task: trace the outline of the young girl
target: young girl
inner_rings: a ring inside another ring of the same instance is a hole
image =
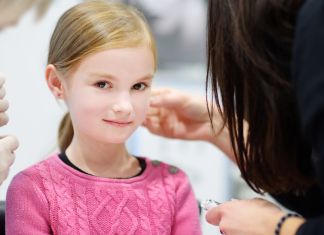
[[[7,194],[6,211],[6,228],[7,234],[128,234],[175,234],[180,235],[201,234],[198,208],[193,191],[185,174],[175,167],[145,158],[138,158],[129,154],[125,147],[125,142],[144,120],[149,107],[150,89],[156,68],[156,49],[154,39],[147,24],[138,12],[122,4],[102,1],[87,1],[70,9],[60,18],[50,42],[48,65],[46,69],[46,80],[51,91],[57,99],[64,99],[69,111],[61,123],[59,133],[59,145],[62,151],[31,167],[18,174],[12,181]]]

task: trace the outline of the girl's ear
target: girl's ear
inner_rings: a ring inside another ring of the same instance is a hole
[[[62,99],[66,98],[65,91],[62,81],[62,79],[58,72],[56,67],[52,64],[49,64],[46,69],[45,77],[49,88],[53,94],[57,99]]]

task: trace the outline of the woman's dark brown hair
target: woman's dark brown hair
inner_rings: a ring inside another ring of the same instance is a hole
[[[224,120],[224,127],[228,128],[237,163],[245,180],[252,189],[259,193],[269,192],[278,193],[291,191],[297,193],[303,191],[316,181],[311,161],[311,147],[303,138],[293,91],[290,81],[291,77],[290,69],[291,65],[293,36],[297,14],[305,0],[210,0],[208,12],[208,41],[207,45],[208,69],[206,85],[211,86],[213,95],[212,102],[216,103],[217,108]],[[245,120],[249,123],[248,131],[244,135],[243,128]],[[209,113],[212,122],[214,105],[210,105]]]

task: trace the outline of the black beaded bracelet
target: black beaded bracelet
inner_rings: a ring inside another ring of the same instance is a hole
[[[282,218],[281,219],[278,224],[275,231],[275,235],[279,235],[280,230],[283,223],[287,218],[292,217],[298,217],[303,218],[297,214],[288,213],[287,215],[286,215]]]

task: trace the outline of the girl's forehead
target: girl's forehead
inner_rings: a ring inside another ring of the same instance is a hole
[[[75,72],[75,76],[79,77],[80,75],[85,76],[88,78],[103,78],[107,79],[114,80],[122,79],[126,77],[129,78],[126,80],[139,79],[152,79],[154,75],[155,71],[154,61],[153,57],[153,53],[148,49],[144,47],[136,47],[134,48],[124,48],[110,49],[97,52],[90,55],[83,59],[78,67]]]
[[[81,62],[80,67],[83,71],[89,71],[93,72],[93,70],[122,72],[130,70],[133,72],[142,72],[145,70],[154,72],[154,62],[153,53],[149,49],[141,47],[137,47],[133,48],[123,48],[111,49],[97,52],[92,54],[88,56]]]

